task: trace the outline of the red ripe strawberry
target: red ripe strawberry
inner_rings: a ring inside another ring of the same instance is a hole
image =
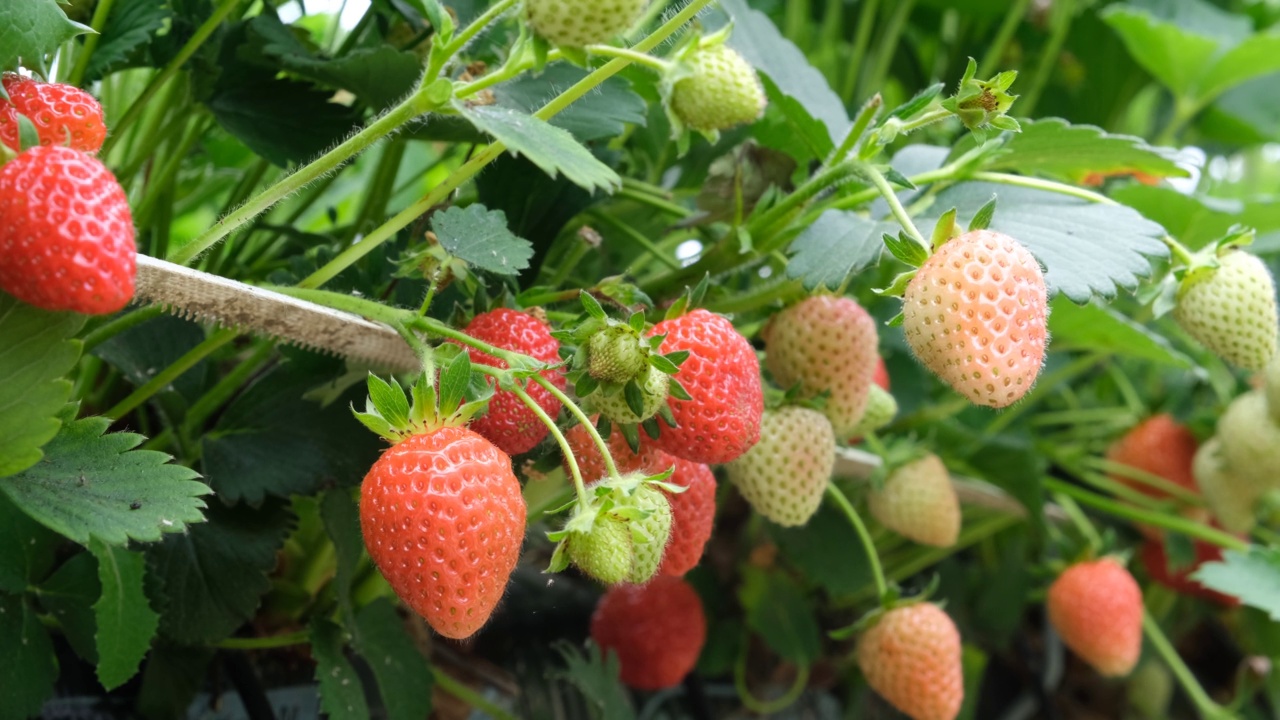
[[[899,710],[915,720],[952,720],[959,714],[964,694],[960,636],[955,624],[943,610],[930,602],[899,607],[887,612],[859,637],[855,652],[857,661],[870,686]]]
[[[655,442],[656,446],[675,456],[705,464],[726,463],[743,454],[758,441],[763,410],[763,394],[758,362],[753,348],[727,319],[699,308],[681,317],[660,322],[649,332],[650,336],[665,336],[660,351],[665,354],[683,350],[691,353],[674,377],[687,391],[692,400],[669,399],[669,407],[679,427],[672,428],[660,419],[661,435]]]
[[[95,153],[101,148],[107,133],[101,106],[93,96],[74,86],[55,83],[42,83],[10,72],[3,75],[3,85],[10,98],[7,102],[0,98],[0,141],[15,151],[20,148],[19,114],[26,116],[35,126],[42,146],[65,146],[88,153]]]
[[[1142,642],[1143,604],[1141,588],[1130,573],[1113,558],[1076,563],[1061,574],[1049,588],[1046,602],[1049,620],[1067,646],[1101,674],[1116,677],[1127,675],[1135,666],[1140,655]]]
[[[872,514],[881,524],[916,542],[939,547],[950,547],[956,543],[961,525],[961,512],[958,498],[946,467],[936,455],[929,455],[896,469],[886,481],[882,489],[872,491],[869,497],[869,508]]]
[[[682,576],[698,564],[713,530],[715,511],[716,481],[708,466],[676,458],[654,447],[643,438],[639,455],[633,453],[620,432],[614,432],[606,441],[620,474],[636,472],[657,475],[674,466],[675,470],[666,482],[687,488],[685,492],[667,495],[673,517],[669,540],[658,573]],[[584,477],[589,481],[604,477],[607,472],[602,457],[588,433],[581,425],[576,425],[564,433]]]
[[[559,342],[550,334],[550,327],[543,321],[527,313],[504,308],[478,314],[463,330],[467,335],[499,348],[524,354],[546,363],[559,363]],[[490,400],[488,413],[472,421],[471,427],[511,456],[531,451],[550,431],[531,409],[524,405],[514,393],[498,389]],[[548,415],[554,418],[560,412],[561,404],[547,389],[530,382],[526,391]],[[506,369],[506,362],[474,349],[468,349],[472,363]],[[546,370],[541,375],[562,390],[566,387],[565,377],[557,370]]]
[[[1001,408],[1012,404],[1029,392],[1041,368],[1047,341],[1047,292],[1044,277],[1034,257],[1012,237],[984,230],[970,232],[947,242],[926,261],[905,290],[903,330],[908,344],[926,367],[975,404]]]
[[[873,382],[887,392],[891,390],[890,383],[890,379],[884,359],[878,356],[876,368],[873,375]]]
[[[1199,493],[1191,469],[1198,446],[1195,436],[1185,427],[1179,424],[1169,414],[1160,414],[1147,419],[1131,429],[1118,441],[1108,449],[1107,459],[1165,479],[1181,487]],[[1114,474],[1114,479],[1152,497],[1161,498],[1169,497],[1167,493],[1140,481]]]
[[[611,588],[600,600],[591,621],[591,638],[606,652],[617,653],[621,667],[621,680],[630,687],[641,690],[658,690],[676,686],[691,671],[696,663],[706,639],[706,620],[700,599],[691,586],[680,578],[660,574],[645,586],[621,585]]]
[[[849,298],[821,296],[810,298],[781,312],[772,319],[765,332],[767,366],[782,387],[787,388],[799,384],[803,392],[810,396],[828,391],[829,396],[823,410],[838,437],[847,437],[856,427],[866,408],[868,390],[876,373],[878,337],[876,322],[857,302]]]
[[[1148,539],[1142,546],[1140,558],[1147,573],[1154,581],[1184,595],[1203,598],[1228,607],[1239,606],[1239,599],[1207,588],[1189,576],[1205,563],[1221,561],[1224,553],[1220,547],[1201,541],[1194,541],[1195,562],[1188,566],[1174,570],[1169,565],[1164,542],[1159,539]]]
[[[527,509],[509,457],[481,435],[463,427],[443,427],[409,437],[386,451],[366,475],[361,490],[360,512],[362,532],[371,558],[396,593],[442,635],[457,639],[469,637],[483,626],[501,598],[520,551],[525,531]]]
[[[34,147],[0,167],[0,288],[22,301],[47,310],[107,315],[123,308],[135,294],[136,250],[132,217],[126,196],[110,171],[98,159],[68,147]]]
[[[808,522],[820,505],[834,467],[835,457],[835,438],[828,420],[821,413],[807,408],[790,406],[765,413],[759,443],[727,466],[727,474],[753,508],[763,516],[782,526],[801,526]]]

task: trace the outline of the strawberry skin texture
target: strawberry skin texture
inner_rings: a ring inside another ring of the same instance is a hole
[[[1220,561],[1224,558],[1222,548],[1202,541],[1194,541],[1195,562],[1189,566],[1175,570],[1170,568],[1164,542],[1158,539],[1148,539],[1143,545],[1139,556],[1146,572],[1154,581],[1184,595],[1203,598],[1228,607],[1234,607],[1240,604],[1237,598],[1209,589],[1190,577],[1203,563]]]
[[[92,95],[74,86],[55,83],[43,83],[11,73],[3,75],[3,85],[10,98],[7,102],[0,98],[0,141],[16,152],[20,147],[19,113],[25,116],[35,125],[41,146],[67,146],[73,149],[92,154],[96,153],[104,143],[107,133],[101,105]]]
[[[657,323],[649,334],[653,336],[665,336],[660,349],[662,355],[685,349],[691,353],[674,377],[682,384],[692,399],[687,401],[671,397],[668,404],[679,427],[672,428],[660,419],[661,435],[653,444],[674,456],[704,464],[726,463],[743,454],[759,440],[761,417],[764,411],[763,394],[758,362],[753,348],[727,319],[699,308],[681,317]]]
[[[956,543],[961,525],[961,511],[958,498],[946,467],[936,455],[928,455],[894,471],[887,480],[883,489],[872,491],[869,497],[869,508],[873,516],[882,524],[907,538],[923,544],[940,547],[950,547]]]
[[[681,578],[663,575],[642,586],[632,585],[615,586],[603,595],[592,617],[590,635],[605,653],[614,652],[620,660],[622,682],[637,690],[659,690],[675,686],[694,668],[706,639],[706,620],[700,598],[690,585]]]
[[[984,230],[970,232],[944,244],[925,262],[905,290],[903,330],[909,345],[924,366],[973,403],[1002,409],[1016,402],[1032,388],[1043,363],[1047,339],[1047,291],[1043,275],[1033,255],[1015,240],[1002,234]]]
[[[30,149],[0,168],[0,288],[26,303],[51,311],[72,311],[85,314],[108,314],[121,310],[135,295],[136,249],[132,216],[126,196],[110,171],[98,159],[67,147],[40,147]]]
[[[682,577],[700,562],[714,528],[716,483],[714,475],[708,466],[674,457],[652,446],[643,434],[639,454],[633,453],[620,432],[614,432],[605,440],[620,473],[644,472],[650,475],[657,475],[675,466],[667,482],[687,488],[683,493],[667,494],[672,516],[670,536],[658,573]],[[584,476],[589,481],[605,477],[607,472],[601,455],[586,430],[579,424],[564,433]]]
[[[1197,484],[1216,520],[1227,530],[1241,533],[1250,531],[1255,523],[1254,505],[1267,488],[1242,478],[1227,467],[1221,439],[1214,437],[1205,442],[1200,448],[1194,460],[1193,469]]]
[[[688,127],[699,132],[713,132],[755,122],[763,115],[767,101],[762,85],[754,69],[740,53],[724,45],[699,49],[688,60],[690,74],[675,82],[671,95],[671,109],[675,116]]]
[[[834,467],[836,442],[830,423],[822,413],[802,407],[786,407],[765,413],[760,441],[745,454],[727,466],[728,477],[757,512],[781,526],[801,526],[808,522],[820,505]]]
[[[415,436],[388,449],[368,472],[361,488],[360,514],[363,536],[372,559],[398,596],[444,637],[460,639],[473,635],[486,623],[502,596],[520,552],[526,525],[526,506],[508,456],[483,437],[464,427],[447,427]]]
[[[879,360],[876,323],[857,302],[849,298],[821,296],[810,298],[783,311],[773,318],[765,332],[767,366],[781,387],[789,388],[799,384],[803,392],[810,396],[825,392],[831,393],[823,410],[838,437],[847,437],[855,429],[865,410],[869,387],[873,381]]]
[[[559,342],[552,336],[548,325],[530,314],[504,308],[500,308],[476,315],[463,331],[468,335],[502,349],[522,353],[546,363],[559,363]],[[524,405],[514,393],[497,389],[490,400],[488,413],[470,422],[472,429],[487,438],[509,455],[518,455],[530,451],[545,438],[549,430],[532,410]],[[560,413],[561,402],[542,386],[531,382],[526,389],[531,398],[553,419]],[[467,348],[472,362],[498,368],[506,368],[508,363],[473,348]],[[546,370],[540,374],[563,391],[566,385],[565,377],[557,370]]]
[[[1219,419],[1216,436],[1221,440],[1222,456],[1227,470],[1256,491],[1258,495],[1280,486],[1280,426],[1271,420],[1265,395],[1262,391],[1254,390],[1236,398]]]
[[[1046,602],[1050,621],[1066,645],[1103,676],[1116,677],[1127,675],[1135,666],[1141,653],[1143,612],[1142,591],[1133,576],[1114,559],[1104,558],[1098,560],[1078,563],[1065,570],[1049,588]]]
[[[649,4],[649,0],[526,0],[526,19],[531,28],[538,34],[556,45],[577,47],[606,42],[624,32],[639,19]]]
[[[944,611],[932,603],[919,603],[890,610],[858,638],[855,654],[858,664],[871,687],[900,711],[915,720],[954,720],[961,708],[964,692],[960,635],[954,623]]]
[[[1219,258],[1219,267],[1193,273],[1184,280],[1178,291],[1174,317],[1191,336],[1229,363],[1248,370],[1263,370],[1276,355],[1278,317],[1274,281],[1265,264],[1258,257],[1237,249]]]

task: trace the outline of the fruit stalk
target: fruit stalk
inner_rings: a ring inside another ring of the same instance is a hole
[[[741,703],[750,711],[762,715],[769,715],[781,712],[795,703],[806,689],[810,675],[810,664],[799,665],[796,669],[796,675],[792,684],[784,694],[774,699],[766,701],[755,698],[747,684],[746,675],[749,647],[749,633],[744,633],[743,641],[739,646],[739,652],[734,664],[734,686]]]
[[[510,389],[549,429],[560,448],[569,467],[576,491],[578,503],[584,507],[589,504],[590,500],[580,469],[571,447],[555,422],[527,392],[517,383],[513,383]],[[504,372],[499,370],[486,370],[480,364],[473,367],[493,376],[497,376]],[[612,462],[610,456],[606,454],[605,458]]]
[[[884,176],[878,169],[866,162],[859,162],[855,164],[857,172],[871,182],[888,204],[893,215],[911,237],[915,241],[928,252],[932,251],[931,243],[925,239],[901,203],[896,194]]]
[[[546,389],[561,402],[578,421],[589,434],[603,458],[609,478],[616,480],[620,479],[619,472],[607,444],[583,410],[565,393],[545,378],[540,375],[533,376],[533,380]],[[570,457],[573,453],[568,453],[565,457]]]
[[[1071,484],[1052,478],[1043,478],[1042,482],[1045,489],[1051,492],[1060,494],[1101,511],[1115,516],[1177,532],[1230,550],[1245,551],[1249,548],[1249,543],[1230,534],[1180,516],[1171,516],[1167,514],[1135,508],[1088,491]]]
[[[1228,720],[1234,716],[1211,699],[1174,648],[1150,612],[1143,612],[1143,630],[1152,646],[1166,663],[1196,707],[1202,718],[1209,720]]]
[[[95,50],[114,4],[114,0],[101,0],[95,8],[91,21],[91,26],[94,32],[86,35],[83,47],[76,57],[76,61],[70,73],[63,80],[69,84],[80,87],[90,58]]]
[[[868,558],[876,588],[878,601],[883,602],[888,593],[888,587],[880,560],[869,532],[856,510],[847,498],[833,482],[827,486],[826,492],[846,516],[858,534]]]

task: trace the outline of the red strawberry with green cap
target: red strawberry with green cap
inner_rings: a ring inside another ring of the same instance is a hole
[[[905,289],[903,312],[903,330],[908,344],[925,367],[975,404],[1003,409],[1023,397],[1033,386],[1043,363],[1047,339],[1047,289],[1041,269],[1032,254],[1011,237],[987,230],[972,231],[946,242],[923,264]]]
[[[1101,675],[1115,677],[1127,675],[1134,668],[1141,653],[1144,609],[1141,589],[1130,573],[1115,558],[1106,558],[1076,563],[1063,572],[1049,588],[1046,602],[1049,620],[1066,645]]]
[[[1206,265],[1191,269],[1179,284],[1174,316],[1181,327],[1207,348],[1231,364],[1249,370],[1263,370],[1276,355],[1277,348],[1278,316],[1274,281],[1269,270],[1259,258],[1242,250],[1224,248],[1216,257],[1216,267]]]
[[[121,310],[135,295],[136,249],[133,222],[127,198],[111,172],[96,158],[71,148],[38,146],[24,152],[0,167],[0,288],[26,303],[51,311],[70,311],[86,314],[109,314]]]
[[[881,489],[873,489],[869,496],[869,508],[873,517],[886,527],[916,542],[939,547],[950,547],[956,543],[961,525],[961,512],[958,498],[946,467],[936,455],[930,454],[893,470]]]
[[[381,407],[371,401],[366,412],[356,414],[362,422],[394,443],[369,470],[360,489],[360,520],[363,537],[371,559],[399,597],[441,635],[459,640],[475,634],[487,621],[503,595],[519,555],[526,527],[526,505],[508,455],[477,433],[461,425],[480,407],[477,402],[459,408],[460,397],[442,397],[437,411],[432,384],[424,375],[413,394],[428,401],[410,408],[401,389],[370,376],[370,396],[393,399]]]
[[[945,612],[935,604],[921,602],[900,606],[883,613],[859,637],[855,651],[857,663],[872,689],[913,720],[954,720],[960,712],[964,694],[961,639],[955,624]]]
[[[534,32],[556,45],[574,47],[605,43],[627,30],[640,19],[649,4],[649,0],[525,0],[525,19]]]
[[[668,405],[678,426],[672,427],[659,417],[660,436],[654,441],[654,445],[675,456],[705,464],[726,463],[740,456],[758,441],[764,403],[758,360],[750,344],[727,319],[698,308],[682,316],[657,323],[648,333],[652,336],[665,336],[660,349],[664,355],[686,350],[689,354],[674,376],[692,399],[685,400],[672,396]]]
[[[681,126],[704,133],[713,133],[754,122],[763,116],[767,101],[762,84],[755,70],[740,53],[721,43],[693,48],[683,59],[682,65],[668,78],[668,106],[676,128]]]
[[[787,389],[797,385],[806,396],[829,393],[822,412],[828,417],[837,436],[843,438],[853,434],[866,409],[867,399],[879,363],[877,323],[855,300],[843,297],[818,296],[807,299],[777,314],[765,328],[767,366],[780,386]]]
[[[547,323],[527,313],[505,308],[499,308],[475,316],[463,330],[465,334],[501,349],[521,353],[548,364],[560,363],[559,343],[553,336]],[[533,410],[528,407],[512,392],[498,389],[490,400],[488,413],[472,421],[471,428],[487,438],[509,455],[517,455],[530,451],[544,439],[549,431]],[[549,390],[530,381],[526,391],[552,419],[560,413],[561,403]],[[472,362],[498,368],[507,368],[507,362],[472,348],[468,349]],[[565,377],[557,369],[542,371],[542,376],[561,389],[565,389]]]
[[[619,585],[608,590],[601,598],[591,620],[590,638],[605,652],[619,657],[621,681],[633,689],[655,691],[676,686],[694,669],[706,639],[707,624],[700,597],[688,583],[678,577],[660,576],[645,585]]]
[[[728,477],[757,512],[781,526],[800,526],[808,522],[820,505],[834,467],[836,442],[830,423],[824,415],[812,409],[791,406],[764,413],[759,443],[727,466]]]
[[[97,153],[103,144],[107,134],[102,107],[92,95],[71,85],[41,82],[12,73],[4,73],[2,83],[10,99],[0,99],[0,141],[14,151],[20,150],[19,113],[35,125],[41,146],[64,146],[90,154]]]

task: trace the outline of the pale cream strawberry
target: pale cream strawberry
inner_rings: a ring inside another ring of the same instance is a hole
[[[879,360],[876,322],[857,302],[849,298],[822,296],[807,299],[777,314],[765,329],[767,367],[781,387],[789,388],[798,384],[808,397],[828,391],[829,396],[822,411],[830,420],[837,437],[845,438],[853,434],[866,409],[869,388],[873,383]]]
[[[835,455],[835,436],[826,417],[814,410],[798,407],[785,407],[775,411],[765,411],[762,422],[759,442],[744,454],[727,465],[728,477],[757,512],[776,523],[785,526],[800,526],[808,522],[820,505],[834,467]]]
[[[1040,266],[1028,250],[1012,238],[994,231],[973,231],[945,243],[923,265],[905,290],[903,330],[908,343],[923,365],[975,404],[1003,409],[1023,397],[1034,384],[1043,363],[1047,340],[1047,289]]]
[[[888,528],[918,543],[940,547],[950,547],[956,543],[961,525],[961,513],[958,498],[946,467],[936,455],[929,455],[898,468],[890,475],[882,489],[872,491],[869,497],[869,507],[873,517]]]
[[[859,637],[855,653],[858,664],[871,687],[900,711],[915,720],[952,720],[959,714],[964,695],[961,640],[955,624],[941,608],[931,603],[919,603],[896,608],[887,612]]]
[[[1241,250],[1230,250],[1218,258],[1218,267],[1195,270],[1188,274],[1179,287],[1174,315],[1176,320],[1189,334],[1227,362],[1248,370],[1263,370],[1277,353],[1278,316],[1274,282],[1268,267],[1257,257]]]

